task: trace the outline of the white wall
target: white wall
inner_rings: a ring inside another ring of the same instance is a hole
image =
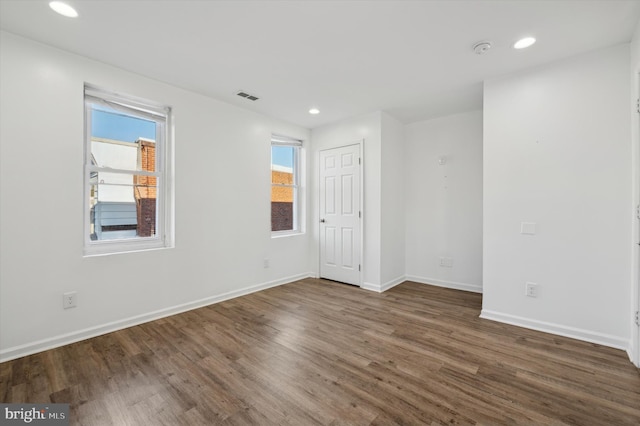
[[[633,171],[632,186],[632,198],[633,202],[632,215],[632,233],[633,237],[632,264],[633,269],[632,280],[632,287],[631,308],[632,312],[640,310],[640,273],[639,269],[640,253],[640,246],[636,243],[640,242],[640,229],[637,215],[633,211],[636,206],[640,206],[640,115],[638,112],[639,107],[637,103],[640,99],[640,21],[636,27],[633,39],[631,43],[631,110],[632,120],[631,124],[632,142],[632,167]],[[636,326],[634,320],[630,326],[636,330],[632,334],[631,348],[629,349],[630,357],[636,366],[640,367],[640,327]]]
[[[267,117],[2,32],[0,39],[0,87],[0,196],[0,358],[7,359],[213,301],[309,275],[309,234],[277,239],[270,238],[270,136],[272,132],[309,141],[309,131]],[[83,88],[84,82],[173,106],[175,117],[175,175],[176,227],[175,249],[83,258]],[[78,308],[62,310],[62,292],[78,291]],[[68,209],[45,209],[52,205],[72,206]],[[263,269],[263,258],[270,258],[270,269]]]
[[[313,170],[311,181],[311,194],[319,194],[319,151],[332,148],[359,143],[364,140],[363,147],[363,157],[364,179],[362,186],[364,193],[363,223],[364,237],[364,246],[362,255],[363,277],[363,285],[367,284],[376,286],[380,286],[381,238],[381,166],[382,112],[376,112],[370,114],[313,129],[311,133],[312,144]],[[313,236],[311,248],[311,258],[315,260],[313,265],[315,273],[319,274],[318,254],[319,246],[319,223],[317,195],[314,195],[310,215],[312,226],[310,230]]]
[[[406,220],[406,275],[409,280],[478,292],[482,290],[482,111],[473,111],[406,125],[405,136]],[[453,267],[441,267],[439,261],[441,256],[453,259]],[[437,163],[440,157],[447,158],[444,166]]]
[[[405,193],[404,164],[405,160],[404,153],[404,125],[388,114],[383,112],[381,116],[381,130],[382,134],[381,145],[381,257],[380,287],[383,291],[405,280]]]
[[[361,287],[371,290],[383,291],[404,281],[404,200],[403,151],[404,125],[397,120],[384,112],[376,112],[320,127],[312,130],[312,141],[315,169],[313,173],[312,194],[318,194],[319,154],[321,150],[357,143],[364,140],[363,147],[363,156],[364,180],[362,184],[364,204],[363,213],[364,244],[362,258],[363,273]],[[318,259],[318,225],[313,225],[312,258]],[[319,224],[317,196],[314,196],[314,203],[312,207],[312,223]],[[315,271],[319,269],[316,260]]]
[[[483,317],[567,335],[626,349],[629,343],[630,330],[631,224],[628,211],[631,205],[631,144],[629,104],[629,45],[625,44],[587,54],[485,83],[484,98],[484,180]],[[525,298],[525,284],[528,280],[540,285],[539,298]],[[520,235],[521,222],[537,222],[537,235]]]

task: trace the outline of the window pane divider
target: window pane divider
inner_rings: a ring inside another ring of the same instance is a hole
[[[99,172],[119,174],[137,175],[144,176],[156,177],[160,177],[162,173],[160,172],[152,172],[140,170],[129,170],[109,168],[102,167],[91,165],[87,165],[87,171],[92,172]]]
[[[152,185],[144,184],[146,185],[141,184],[127,183],[101,183],[99,182],[94,185],[103,186],[111,186],[132,187],[141,187],[154,188],[160,186],[158,185]]]

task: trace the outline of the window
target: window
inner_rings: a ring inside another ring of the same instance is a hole
[[[272,135],[271,144],[271,229],[274,234],[288,234],[301,232],[300,223],[300,188],[299,184],[300,180],[299,162],[302,141],[286,137]]]
[[[170,108],[133,98],[103,91],[90,86],[85,86],[85,120],[84,205],[85,255],[113,253],[170,246],[171,239],[170,183],[167,178],[171,163],[168,157],[170,143],[169,132]]]

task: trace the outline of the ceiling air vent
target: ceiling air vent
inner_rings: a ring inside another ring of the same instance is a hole
[[[238,91],[236,94],[241,97],[245,98],[252,101],[257,101],[259,98],[256,96],[250,94],[243,91]]]

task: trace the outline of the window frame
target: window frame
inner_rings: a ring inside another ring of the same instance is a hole
[[[301,180],[302,172],[301,167],[302,161],[301,161],[303,145],[303,141],[298,139],[292,138],[287,136],[272,134],[270,148],[270,167],[273,171],[273,146],[287,146],[293,148],[293,184],[280,184],[271,182],[270,189],[271,193],[274,187],[290,187],[293,191],[293,220],[292,218],[293,229],[289,230],[284,230],[274,231],[271,227],[271,234],[272,238],[285,236],[296,235],[304,233],[302,215],[302,199]],[[270,227],[273,226],[270,219]],[[272,202],[270,200],[270,208]]]
[[[108,91],[85,83],[83,96],[84,110],[83,203],[83,215],[84,257],[167,248],[173,247],[173,178],[172,109],[168,106],[162,105],[136,97]],[[91,189],[91,176],[92,172],[103,172],[123,175],[156,177],[156,212],[155,235],[150,237],[139,237],[109,240],[91,240],[91,211],[90,207]],[[102,167],[92,164],[92,107],[96,104],[101,104],[131,116],[153,121],[156,125],[155,157],[155,172],[141,170],[125,170]]]

